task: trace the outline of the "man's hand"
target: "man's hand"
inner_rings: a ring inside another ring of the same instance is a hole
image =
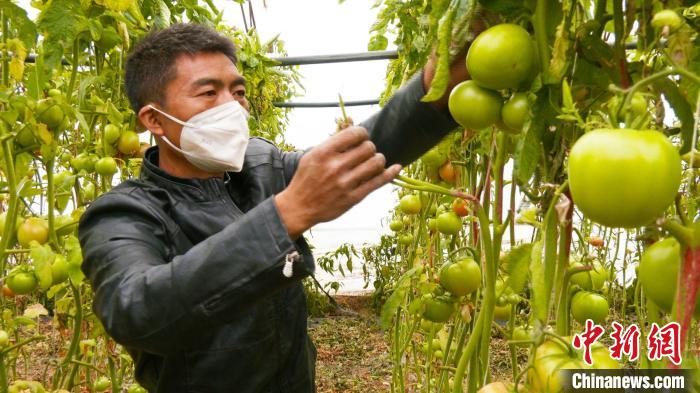
[[[381,153],[377,153],[374,144],[370,141],[366,128],[352,126],[333,136],[323,143],[313,148],[301,158],[297,171],[286,189],[275,196],[275,202],[291,238],[296,239],[306,230],[318,223],[332,220],[338,217],[360,201],[371,192],[392,180],[401,171],[401,166],[397,164],[385,169],[386,160]]]

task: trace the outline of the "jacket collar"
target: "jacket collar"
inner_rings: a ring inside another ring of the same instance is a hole
[[[212,197],[217,198],[221,197],[222,193],[227,193],[225,186],[230,180],[230,176],[226,171],[223,177],[213,177],[204,179],[188,178],[183,178],[172,175],[159,167],[159,153],[158,146],[153,146],[145,152],[139,177],[143,181],[157,185],[160,187],[171,189],[177,189],[181,192],[188,190],[194,192],[207,199]]]

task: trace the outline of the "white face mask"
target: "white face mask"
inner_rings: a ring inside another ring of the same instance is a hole
[[[242,168],[246,149],[249,142],[248,113],[238,102],[234,100],[194,115],[186,123],[150,105],[149,107],[159,112],[171,120],[183,125],[180,140],[180,149],[164,136],[161,138],[174,149],[183,154],[188,161],[198,168],[208,172],[216,173],[227,171],[239,172]]]

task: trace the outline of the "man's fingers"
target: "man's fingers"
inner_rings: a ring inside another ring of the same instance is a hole
[[[343,154],[344,167],[349,168],[353,168],[365,162],[370,159],[374,156],[376,152],[376,148],[373,142],[367,140],[350,149]]]
[[[361,163],[353,169],[349,170],[347,174],[350,184],[358,185],[367,181],[384,171],[384,166],[386,161],[382,153],[376,153],[372,157]]]
[[[363,183],[350,193],[356,204],[367,196],[367,195],[385,184],[390,182],[398,175],[402,168],[400,164],[395,164]]]
[[[346,129],[332,136],[327,142],[327,148],[335,152],[343,152],[354,146],[358,145],[369,138],[369,134],[365,128],[353,126]]]

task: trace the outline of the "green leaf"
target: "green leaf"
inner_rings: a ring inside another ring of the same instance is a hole
[[[51,265],[55,258],[55,254],[49,245],[41,245],[33,240],[30,244],[30,255],[34,269],[34,273],[38,279],[40,288],[46,290],[50,288],[52,284],[52,274]]]
[[[38,18],[37,26],[39,30],[44,37],[43,46],[44,53],[46,57],[45,61],[49,69],[59,68],[65,50],[72,47],[75,39],[82,31],[89,31],[90,27],[78,0],[53,0],[41,13]]]
[[[74,235],[66,236],[64,246],[67,252],[68,272],[70,281],[75,285],[79,284],[85,277],[81,270],[81,265],[83,261],[82,253],[78,239]]]
[[[35,44],[37,36],[37,29],[35,24],[29,18],[25,10],[11,1],[7,0],[0,0],[0,10],[11,22],[10,26],[18,31],[17,35],[22,41],[26,48],[33,48]]]
[[[393,318],[397,311],[404,302],[404,299],[408,292],[413,277],[418,271],[420,265],[412,268],[402,275],[397,284],[395,289],[385,302],[380,315],[380,326],[385,329],[389,328]]]
[[[533,245],[529,243],[512,248],[504,258],[508,273],[507,285],[516,293],[522,292],[525,286],[528,274],[528,268],[532,254]]]
[[[371,51],[379,51],[384,50],[386,49],[388,45],[388,41],[386,37],[382,35],[376,35],[372,37],[371,38],[368,45],[368,50]]]
[[[438,29],[438,46],[437,51],[438,59],[433,78],[428,92],[420,101],[427,102],[436,101],[443,96],[448,86],[450,73],[449,74],[450,63],[449,48],[452,38],[452,25],[455,13],[454,9],[450,9],[442,18]]]
[[[542,322],[546,322],[547,316],[547,302],[549,294],[546,291],[545,274],[545,270],[542,257],[543,245],[542,240],[539,240],[532,245],[530,264],[530,270],[532,294],[531,304],[533,317]]]
[[[15,172],[17,175],[22,176],[27,173],[32,162],[33,158],[31,154],[25,152],[18,154],[15,158]]]
[[[676,116],[681,121],[681,133],[682,145],[680,150],[680,154],[684,154],[690,151],[692,144],[692,138],[694,127],[694,113],[691,105],[683,95],[679,89],[676,83],[666,78],[664,78],[655,83],[667,100],[673,109]]]
[[[530,179],[534,174],[543,155],[542,139],[545,129],[544,109],[546,105],[547,95],[546,91],[538,95],[538,99],[534,104],[532,110],[533,116],[529,126],[525,131],[524,137],[521,138],[516,149],[514,169],[516,178],[523,184],[528,183]]]

